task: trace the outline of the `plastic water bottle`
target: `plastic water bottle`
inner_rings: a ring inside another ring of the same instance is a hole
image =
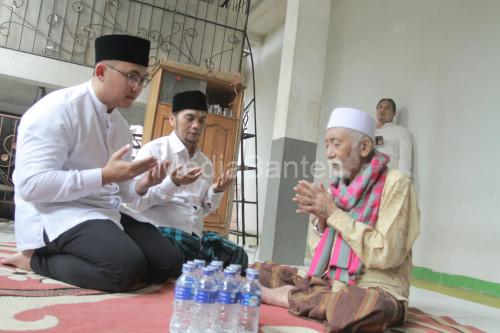
[[[214,279],[216,280],[217,284],[220,284],[224,278],[223,267],[223,263],[222,261],[214,260],[210,263],[209,267],[213,267],[215,271],[214,274]]]
[[[215,266],[220,267],[221,271],[223,268],[224,264],[222,260],[212,260],[210,263],[210,265],[214,265]]]
[[[234,264],[227,267],[226,270],[230,270],[235,272],[235,281],[237,285],[237,299],[238,305],[240,302],[240,291],[243,280],[242,276],[241,275],[241,265]]]
[[[236,271],[235,279],[240,283],[241,283],[243,279],[242,278],[241,273],[242,269],[241,265],[237,264],[232,264],[227,267],[233,269]]]
[[[195,271],[194,272],[198,279],[199,278],[200,278],[202,274],[202,268],[205,267],[206,263],[206,261],[202,259],[195,259],[194,262],[196,265]]]
[[[230,264],[229,267],[232,268],[238,269],[240,272],[241,274],[241,270],[242,266],[239,264]]]
[[[254,269],[247,269],[246,274],[246,281],[241,285],[240,292],[239,330],[240,333],[256,333],[259,329],[259,320],[261,297],[261,287],[259,281],[259,272]]]
[[[197,263],[195,264],[202,266],[200,267],[205,267],[206,263],[207,262],[203,259],[194,259],[194,263]]]
[[[238,320],[239,306],[237,299],[238,286],[235,280],[235,271],[227,268],[224,272],[224,277],[220,284],[217,299],[218,312],[215,327],[217,333],[233,333],[238,331]]]
[[[191,333],[210,333],[215,332],[214,328],[217,306],[216,308],[217,286],[213,277],[214,271],[209,267],[204,267],[202,270],[202,276],[197,284],[192,315],[193,321],[192,319],[189,331]]]
[[[191,317],[191,313],[193,305],[194,292],[197,281],[194,275],[194,266],[189,264],[183,264],[182,275],[176,280],[172,315],[170,323],[170,332],[175,333],[184,333],[189,328]]]

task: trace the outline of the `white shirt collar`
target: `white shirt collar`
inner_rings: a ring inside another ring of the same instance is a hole
[[[176,134],[175,130],[170,134],[171,140],[169,140],[170,145],[174,153],[177,154],[181,153],[184,150],[189,157],[189,153],[186,146],[184,144],[179,138]],[[200,151],[198,147],[196,147],[196,150],[192,158],[195,158]]]
[[[92,80],[88,81],[87,87],[94,105],[96,110],[106,118],[110,118],[115,112],[116,108],[114,108],[109,114],[107,109],[108,109],[107,105],[106,105],[100,101],[95,92],[94,88],[92,84]]]

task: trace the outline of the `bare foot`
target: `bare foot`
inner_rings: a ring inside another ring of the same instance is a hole
[[[289,308],[288,295],[289,291],[295,287],[290,285],[286,285],[280,287],[271,289],[266,287],[262,287],[261,292],[262,290],[262,302],[266,304],[283,307],[285,308]]]
[[[29,271],[31,270],[30,263],[31,258],[33,254],[33,250],[29,250],[25,251],[19,252],[2,259],[0,262],[5,265],[10,265],[18,268],[21,269]]]

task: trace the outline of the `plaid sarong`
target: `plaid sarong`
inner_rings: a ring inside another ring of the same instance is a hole
[[[289,312],[294,315],[324,322],[325,332],[384,332],[388,327],[401,325],[403,321],[405,308],[403,303],[398,301],[389,294],[380,288],[362,288],[355,286],[347,286],[337,291],[332,291],[328,281],[314,276],[309,279],[303,278],[296,274],[298,269],[273,263],[258,263],[253,266],[260,271],[259,281],[264,287],[274,288],[286,285],[292,285],[296,287],[288,293]]]
[[[213,260],[222,260],[225,267],[231,264],[238,264],[242,266],[242,272],[248,267],[248,256],[242,247],[212,231],[208,232],[204,232],[202,238],[193,233],[194,234],[189,234],[179,229],[167,227],[159,227],[160,232],[165,236],[173,240],[184,255],[184,260],[187,261],[197,259],[203,259],[209,262]]]

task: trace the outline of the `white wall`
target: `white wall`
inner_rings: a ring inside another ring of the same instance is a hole
[[[496,170],[499,163],[500,123],[500,46],[497,39],[500,35],[500,2],[496,0],[473,1],[469,0],[333,0],[326,78],[324,90],[323,111],[318,130],[322,134],[331,109],[338,106],[354,106],[374,113],[375,105],[381,97],[393,97],[401,112],[399,123],[409,128],[413,135],[415,146],[414,178],[419,197],[422,231],[414,250],[414,264],[449,274],[459,274],[500,283],[500,267],[497,263],[500,250],[500,218],[498,212],[500,205],[500,174]],[[324,160],[324,146],[318,145],[318,158]]]
[[[5,80],[0,86],[5,84],[17,87],[22,91],[13,92],[13,96],[7,96],[2,92],[0,92],[0,109],[8,112],[22,114],[31,106],[34,96],[36,86],[43,86],[49,88],[47,92],[57,89],[76,85],[87,81],[92,77],[93,69],[89,67],[56,60],[31,54],[16,51],[0,47],[0,80]],[[149,92],[149,86],[139,96],[137,100],[131,108],[120,111],[131,124],[143,124],[145,109]],[[28,98],[22,94],[30,93]],[[32,89],[28,88],[31,84]]]

